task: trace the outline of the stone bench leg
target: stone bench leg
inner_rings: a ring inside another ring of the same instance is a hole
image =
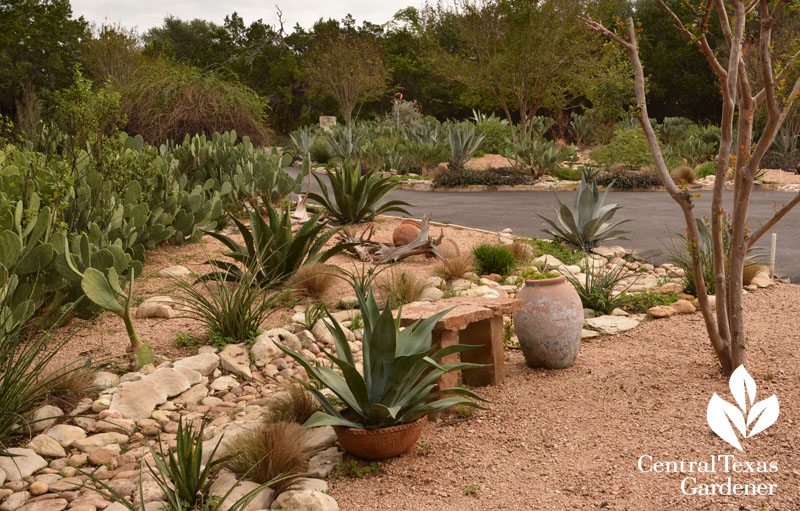
[[[505,374],[504,362],[503,327],[503,315],[497,315],[487,319],[472,323],[460,333],[460,344],[478,345],[481,347],[460,353],[461,361],[473,363],[488,364],[486,367],[464,370],[462,374],[462,383],[471,386],[481,386],[501,384],[504,380]]]
[[[432,345],[437,347],[437,350],[459,343],[459,335],[457,331],[447,330],[436,330],[433,332]],[[443,390],[455,387],[457,383],[457,373],[452,372],[441,376],[438,382],[438,390]],[[459,362],[458,353],[444,356],[439,362],[441,364],[455,363]]]

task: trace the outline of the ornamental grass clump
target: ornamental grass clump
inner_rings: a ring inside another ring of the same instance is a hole
[[[335,354],[322,349],[336,368],[314,365],[297,352],[278,343],[279,348],[295,360],[305,369],[311,380],[330,390],[345,405],[342,410],[327,396],[310,383],[305,386],[316,397],[323,409],[313,414],[305,423],[305,427],[334,426],[362,429],[376,429],[414,422],[430,413],[441,411],[456,406],[484,408],[472,400],[486,401],[472,391],[459,387],[436,391],[436,384],[441,376],[448,373],[483,366],[470,363],[440,363],[443,357],[469,350],[476,347],[458,344],[439,349],[433,347],[431,331],[446,310],[423,321],[419,321],[401,330],[389,304],[381,312],[371,290],[365,295],[354,281],[353,286],[358,299],[364,325],[362,344],[363,370],[359,371],[345,333],[336,319],[332,315],[326,325],[334,338]]]

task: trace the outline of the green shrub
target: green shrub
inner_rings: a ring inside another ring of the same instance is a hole
[[[690,119],[682,117],[665,117],[662,122],[655,127],[657,133],[661,142],[666,145],[675,146],[681,141],[689,138],[694,133],[700,132],[698,126]]]
[[[266,205],[268,222],[257,211],[249,211],[251,229],[233,216],[232,219],[243,237],[245,246],[239,244],[226,235],[215,232],[207,233],[222,242],[230,251],[224,255],[233,259],[234,263],[217,260],[208,261],[217,270],[203,276],[202,280],[238,281],[249,280],[248,273],[242,270],[236,263],[255,272],[255,283],[261,287],[269,287],[286,281],[303,265],[308,264],[321,263],[350,246],[344,243],[323,251],[325,245],[339,230],[335,229],[324,232],[326,225],[320,221],[321,213],[314,216],[293,234],[289,209],[279,212],[268,202]]]
[[[321,204],[326,210],[329,216],[343,224],[359,223],[372,220],[376,215],[394,212],[409,214],[403,207],[411,204],[404,201],[396,200],[387,201],[379,205],[380,201],[397,186],[398,182],[373,170],[367,171],[363,176],[359,165],[353,166],[345,161],[340,169],[335,171],[328,170],[327,173],[331,195],[327,184],[315,174],[314,177],[321,188],[322,194],[314,193],[309,194],[309,198]]]
[[[457,171],[449,170],[436,177],[433,181],[433,187],[447,187],[447,188],[478,185],[479,186],[512,186],[535,183],[535,181],[532,177],[509,167],[504,169],[491,169],[479,171],[469,170],[463,170]]]
[[[163,59],[156,59],[138,68],[129,81],[121,86],[121,109],[127,120],[126,130],[140,135],[151,144],[160,144],[170,141],[176,142],[184,139],[185,135],[231,131],[247,136],[258,146],[266,143],[268,134],[264,124],[268,104],[252,90],[241,84],[226,80],[217,72]]]
[[[509,249],[501,245],[481,244],[473,248],[473,253],[478,271],[482,274],[498,274],[502,276],[507,276],[516,264],[516,260],[513,253]]]
[[[525,241],[530,244],[534,250],[534,257],[539,257],[543,255],[550,255],[556,258],[566,265],[575,265],[586,256],[583,251],[565,245],[559,240],[555,239],[551,241],[543,240],[535,238],[531,238]]]
[[[712,161],[701,164],[695,169],[696,177],[700,179],[707,177],[711,175],[716,175],[716,162]]]
[[[639,126],[635,128],[617,128],[611,141],[606,145],[598,147],[592,151],[592,157],[595,161],[609,169],[621,165],[629,168],[636,169],[653,165],[652,155],[644,133]]]
[[[614,170],[601,173],[594,180],[598,186],[608,186],[612,184],[617,188],[622,190],[641,189],[646,189],[659,187],[663,184],[659,176],[650,172],[646,172],[633,170]]]
[[[564,166],[555,167],[551,173],[553,177],[563,180],[580,181],[583,175],[580,169]]]
[[[681,298],[675,293],[663,294],[659,292],[649,291],[650,292],[632,293],[622,292],[619,297],[618,307],[632,313],[646,313],[649,308],[662,305],[670,305]]]
[[[311,145],[310,150],[311,159],[318,164],[325,164],[332,160],[335,155],[328,141],[323,137],[317,137]]]
[[[481,151],[485,153],[502,154],[506,145],[506,140],[509,134],[509,130],[507,120],[499,118],[493,114],[488,115],[473,110],[473,115],[471,119],[475,122],[475,130],[476,136],[483,136],[483,142],[481,146]]]

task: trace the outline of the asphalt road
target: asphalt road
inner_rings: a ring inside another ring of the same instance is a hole
[[[547,237],[542,231],[547,225],[536,213],[555,218],[552,207],[557,204],[554,192],[542,191],[433,192],[397,189],[390,194],[390,198],[404,200],[412,204],[408,209],[412,216],[419,218],[426,213],[431,213],[434,220],[494,231],[511,228],[515,235]],[[629,192],[611,191],[606,202],[619,204],[623,207],[615,214],[615,220],[632,219],[622,227],[631,232],[619,244],[636,249],[648,262],[661,263],[669,260],[669,252],[679,241],[676,234],[686,231],[681,210],[666,192]],[[794,283],[800,282],[800,206],[794,209],[767,234],[763,236],[757,245],[757,252],[763,256],[763,263],[768,264],[772,231],[777,234],[776,273]],[[775,203],[779,206],[794,197],[791,193],[771,191],[754,191],[750,202],[748,221],[753,231],[775,211]],[[695,211],[698,216],[710,214],[711,192],[707,191],[697,198]],[[571,206],[574,192],[556,192],[561,201]],[[726,207],[731,209],[732,191],[726,193]]]

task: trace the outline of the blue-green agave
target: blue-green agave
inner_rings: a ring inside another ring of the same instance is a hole
[[[325,352],[338,370],[312,364],[297,352],[279,344],[280,348],[304,367],[310,377],[332,391],[347,407],[342,412],[319,390],[312,385],[306,385],[325,410],[316,412],[304,423],[308,427],[332,425],[363,429],[378,429],[412,422],[428,414],[459,405],[483,408],[469,398],[486,401],[471,391],[458,387],[435,391],[437,380],[446,373],[482,366],[470,363],[439,363],[443,357],[475,348],[475,346],[456,344],[437,350],[432,345],[432,330],[438,320],[449,311],[444,311],[420,322],[416,322],[401,331],[389,305],[381,312],[370,289],[368,296],[356,289],[364,324],[363,345],[363,373],[358,370],[344,332],[337,321],[331,316],[327,325],[334,338],[336,354]]]
[[[563,239],[569,243],[585,251],[595,247],[598,243],[618,239],[627,239],[621,236],[627,232],[616,228],[629,220],[623,220],[612,224],[610,220],[621,206],[614,204],[605,205],[606,196],[614,183],[609,184],[601,197],[594,181],[589,186],[583,177],[575,195],[573,209],[571,210],[557,198],[560,208],[556,211],[558,223],[541,215],[537,215],[547,222],[554,230],[547,229],[543,231],[555,237]]]

